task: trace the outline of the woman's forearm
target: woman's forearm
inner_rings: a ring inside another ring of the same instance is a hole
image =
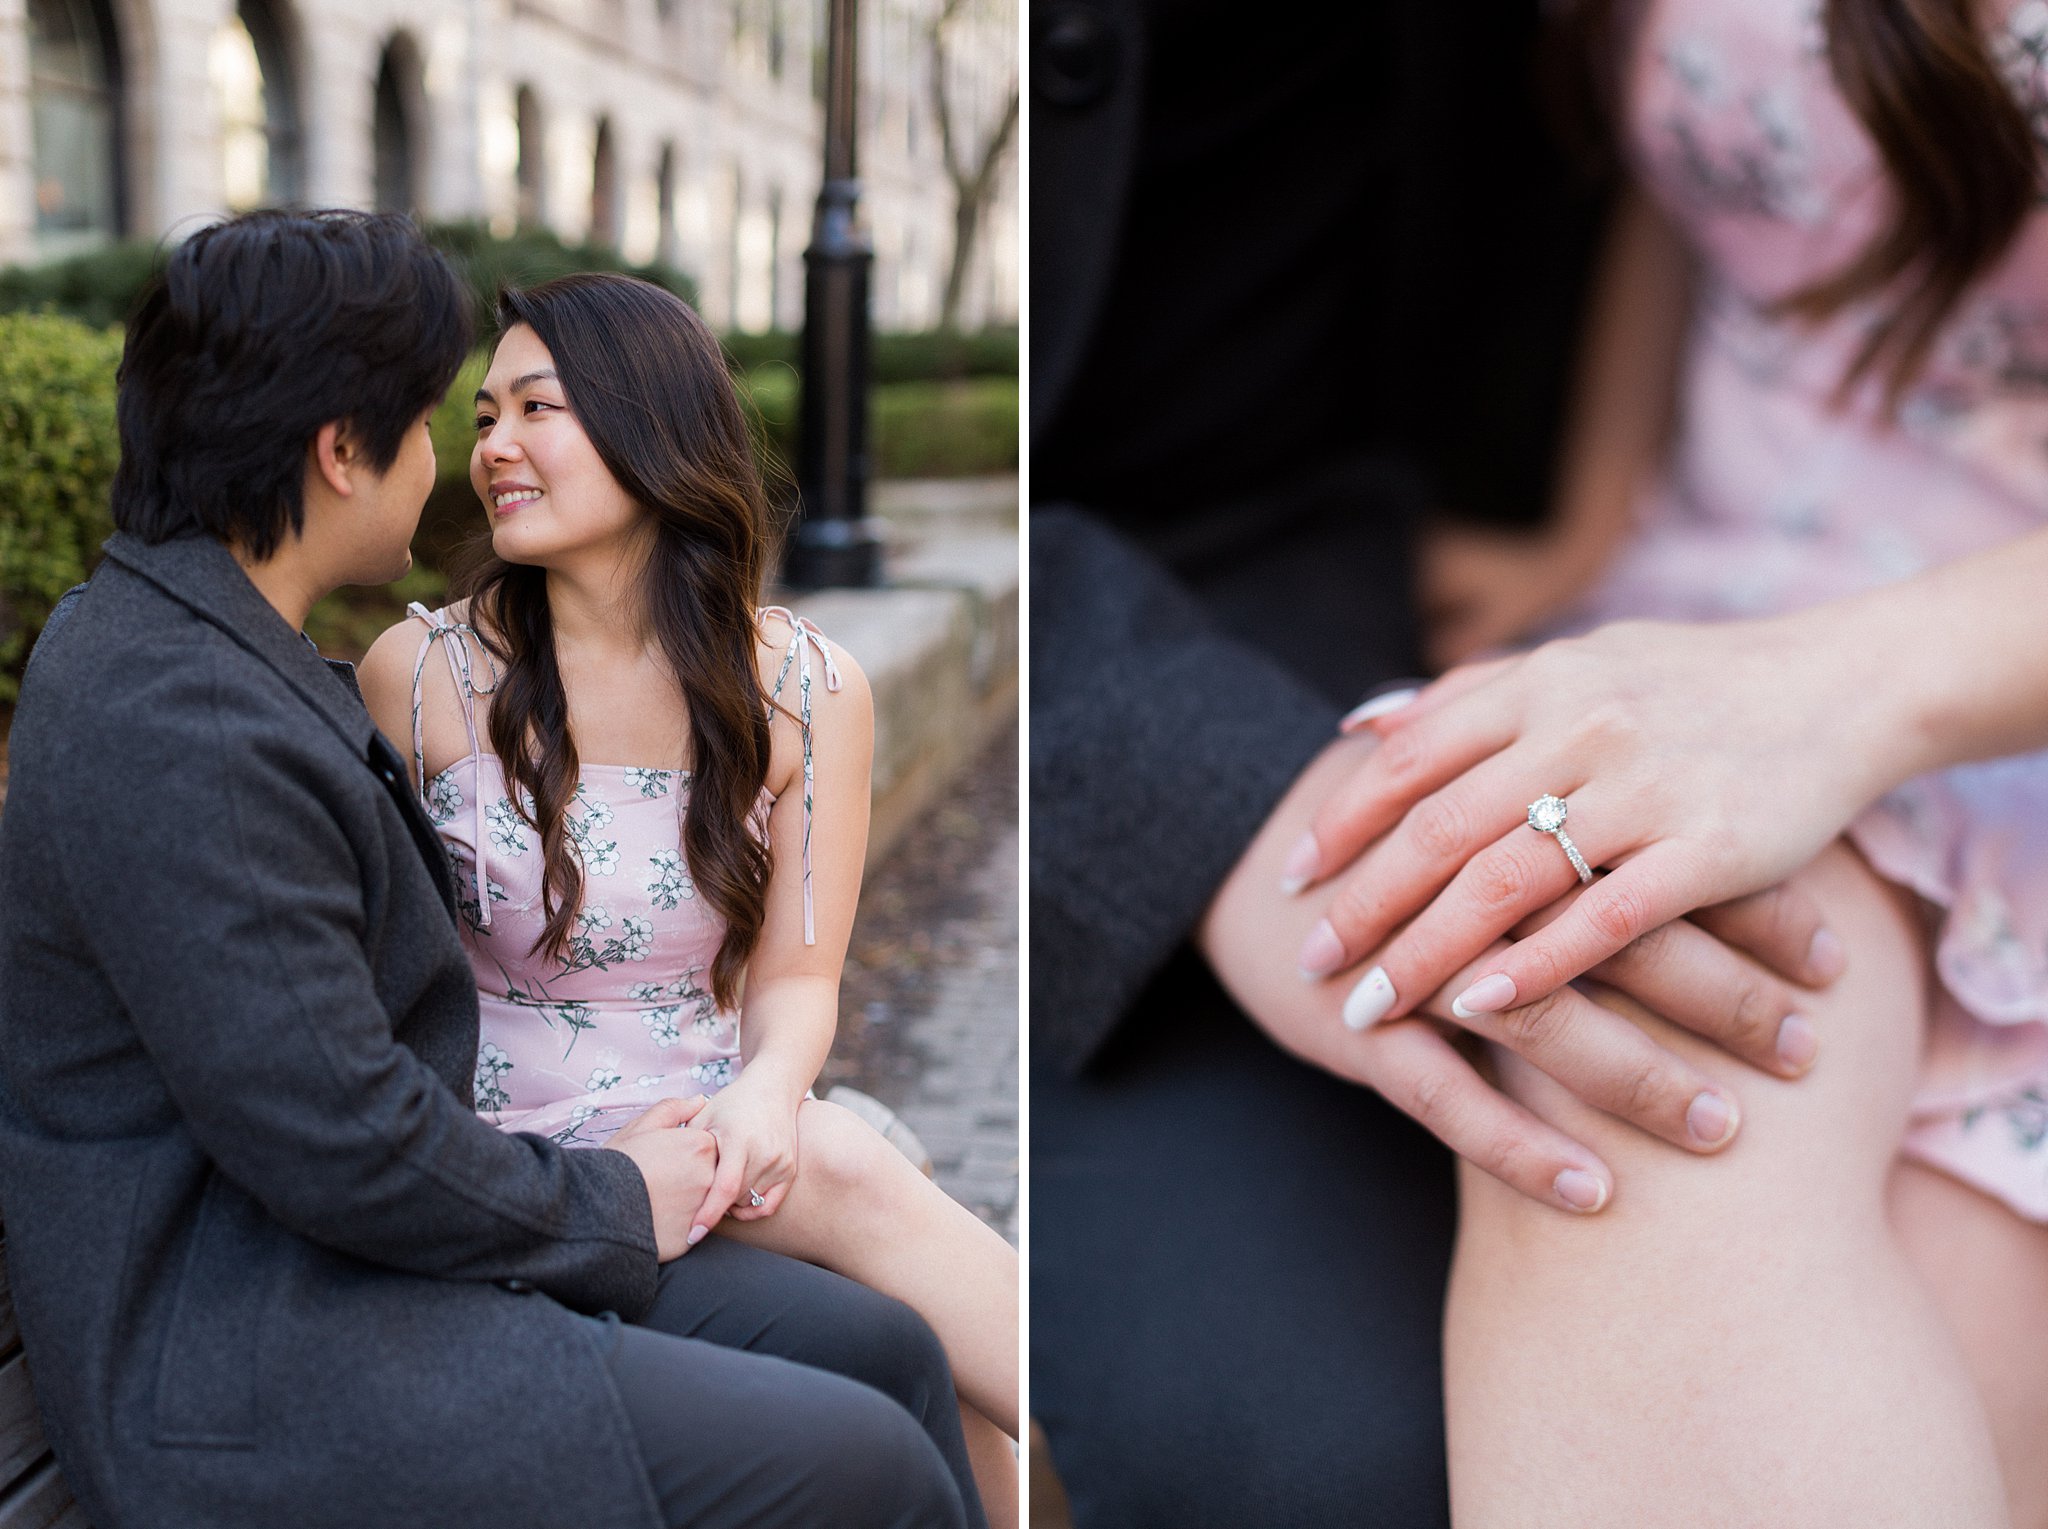
[[[1931,769],[2048,746],[2048,529],[1896,584],[1794,617],[1841,654],[1849,704],[1876,715],[1874,738],[1883,790]]]
[[[744,1004],[741,1034],[745,1071],[761,1081],[771,1081],[794,1100],[800,1099],[815,1081],[830,1050],[836,1029],[838,982],[818,976],[791,974],[749,987]]]

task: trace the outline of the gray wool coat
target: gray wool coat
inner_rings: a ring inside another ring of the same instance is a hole
[[[12,729],[10,792],[0,824],[0,1206],[23,1341],[58,1460],[97,1529],[431,1526],[658,1529],[659,1516],[603,1357],[607,1328],[576,1313],[640,1313],[655,1291],[657,1268],[648,1194],[627,1158],[492,1130],[470,1110],[479,1025],[470,969],[455,934],[447,863],[395,751],[372,725],[345,666],[331,666],[265,602],[219,543],[196,535],[150,547],[120,535],[74,609],[39,644]]]

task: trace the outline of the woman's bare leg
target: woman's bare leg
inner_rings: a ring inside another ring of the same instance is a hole
[[[1989,1414],[2013,1524],[2019,1529],[2048,1529],[2048,1323],[2048,1226],[2023,1220],[2007,1208],[1943,1173],[1904,1161],[1894,1170],[1889,1197],[1892,1228],[1946,1317]]]
[[[1498,1065],[1504,1086],[1598,1151],[1616,1172],[1616,1197],[1601,1214],[1578,1219],[1531,1203],[1472,1170],[1461,1170],[1461,1230],[1446,1318],[1446,1375],[1452,1499],[1459,1528],[1742,1525],[1747,1529],[1822,1525],[2003,1526],[2009,1521],[1992,1430],[1962,1349],[1889,1224],[1886,1197],[1924,1028],[1927,977],[1919,923],[1908,903],[1839,845],[1802,873],[1851,953],[1850,972],[1809,1008],[1823,1048],[1810,1076],[1789,1084],[1755,1073],[1640,1010],[1632,1010],[1655,1036],[1726,1082],[1745,1108],[1741,1133],[1722,1155],[1694,1159],[1591,1110],[1505,1054]]]
[[[1007,1242],[927,1179],[878,1133],[849,1112],[823,1101],[806,1100],[798,1111],[798,1173],[778,1212],[765,1220],[721,1222],[719,1233],[819,1265],[906,1303],[928,1321],[947,1352],[962,1399],[1014,1440],[1019,1422],[1019,1304],[1017,1255]]]
[[[969,1404],[961,1402],[961,1416],[969,1460],[991,1529],[1018,1529],[1020,1508],[1018,1487],[1020,1468],[1016,1442]]]

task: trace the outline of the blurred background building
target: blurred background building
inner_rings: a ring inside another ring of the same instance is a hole
[[[825,0],[0,0],[0,264],[44,262],[121,238],[156,238],[219,213],[279,202],[408,210],[431,222],[479,221],[500,235],[531,227],[686,271],[714,328],[743,332],[798,328],[803,314],[803,254],[820,177]],[[1018,308],[1018,205],[1014,173],[981,174],[991,146],[1015,138],[1017,18],[1014,0],[864,0],[860,20],[862,210],[876,249],[872,318],[885,331],[1014,324]],[[972,230],[956,274],[958,228]]]

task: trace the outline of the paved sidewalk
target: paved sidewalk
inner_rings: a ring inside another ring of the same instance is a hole
[[[1019,927],[1015,725],[990,744],[872,875],[862,897],[843,989],[841,1032],[818,1092],[848,1082],[894,1108],[932,1153],[939,1184],[1015,1244],[1018,1234]]]

